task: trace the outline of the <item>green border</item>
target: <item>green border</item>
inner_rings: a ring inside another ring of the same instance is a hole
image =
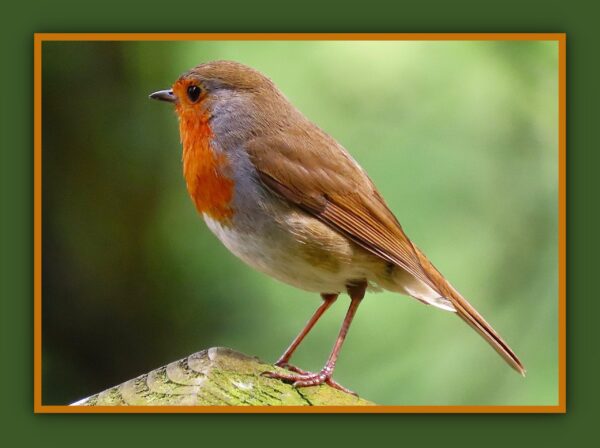
[[[459,0],[451,2],[399,2],[392,6],[376,0],[367,3],[348,1],[335,5],[322,2],[263,2],[192,2],[178,7],[176,1],[163,4],[151,1],[131,3],[108,0],[92,5],[70,2],[30,2],[12,6],[5,18],[0,43],[2,49],[0,139],[0,328],[2,403],[3,436],[17,446],[56,445],[119,446],[127,444],[235,444],[322,444],[328,439],[341,443],[348,440],[362,444],[380,441],[427,446],[433,442],[505,446],[516,442],[563,446],[595,429],[593,423],[597,420],[595,368],[591,361],[595,357],[594,330],[600,304],[589,280],[595,267],[590,230],[598,228],[598,217],[593,215],[594,195],[577,199],[574,195],[578,190],[594,192],[592,170],[597,170],[599,156],[591,134],[597,127],[596,102],[599,87],[594,75],[598,69],[594,12],[565,4],[560,11],[554,4],[507,0],[493,4]],[[120,32],[257,31],[400,32],[567,32],[568,87],[567,173],[569,279],[567,296],[568,310],[568,413],[564,415],[149,415],[33,415],[32,310],[32,184],[33,32],[80,32],[84,31]],[[582,219],[575,221],[572,215],[579,213]],[[588,250],[576,251],[580,245]]]

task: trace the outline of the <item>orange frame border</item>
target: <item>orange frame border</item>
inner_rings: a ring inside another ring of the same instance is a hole
[[[566,413],[566,33],[333,33],[114,33],[34,33],[34,40],[34,413],[41,413]],[[43,405],[41,400],[42,382],[42,355],[41,318],[42,264],[41,254],[42,228],[42,131],[41,93],[42,43],[46,41],[184,41],[189,40],[408,40],[436,41],[447,40],[501,40],[505,41],[526,40],[542,40],[557,41],[559,45],[559,75],[558,79],[559,133],[559,194],[558,198],[559,224],[558,250],[559,256],[559,306],[558,310],[559,338],[559,401],[558,405],[524,406],[376,406],[370,407],[338,406],[304,407],[300,406],[254,407],[222,406],[179,406],[75,407],[63,405]]]

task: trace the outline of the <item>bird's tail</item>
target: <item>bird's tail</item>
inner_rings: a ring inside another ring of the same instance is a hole
[[[525,377],[526,371],[520,360],[514,352],[509,346],[466,299],[465,299],[452,287],[450,300],[454,306],[458,316],[482,336],[511,367]]]
[[[454,308],[458,316],[482,336],[511,367],[525,377],[526,370],[517,356],[509,346],[492,327],[477,311],[444,277],[431,263],[419,249],[415,247],[416,253],[422,266],[425,267],[429,278],[439,291],[443,298],[447,299]]]

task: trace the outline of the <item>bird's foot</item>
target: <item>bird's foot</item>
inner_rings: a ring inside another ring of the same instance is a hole
[[[281,368],[303,375],[310,375],[313,373],[304,370],[294,365],[290,364],[287,362],[277,361],[274,365]]]
[[[277,379],[290,383],[296,388],[314,386],[326,384],[343,392],[357,396],[357,394],[341,385],[339,383],[332,379],[332,371],[327,367],[323,368],[320,372],[316,373],[309,372],[287,363],[276,363],[277,366],[284,368],[295,373],[269,372],[264,372],[263,375],[270,378]]]

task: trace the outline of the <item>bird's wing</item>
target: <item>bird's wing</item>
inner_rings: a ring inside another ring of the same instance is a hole
[[[429,286],[451,302],[459,316],[473,328],[517,371],[524,375],[523,365],[513,351],[466,299],[461,296],[427,258],[409,239],[377,190],[364,171],[336,141],[315,126],[293,128],[277,133],[251,140],[246,148],[263,184],[275,193],[335,229],[366,250],[384,260],[400,267]]]
[[[248,151],[263,183],[271,190],[341,233],[366,250],[395,265],[399,266],[434,289],[434,284],[423,269],[416,251],[411,242],[367,175],[342,147],[321,131],[314,130],[309,138],[301,129],[286,131],[285,136],[272,136],[255,139],[248,144]]]

